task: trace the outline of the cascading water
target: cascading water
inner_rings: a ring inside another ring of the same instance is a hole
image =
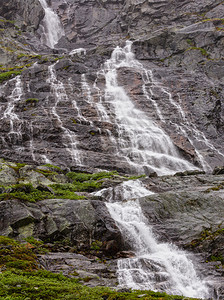
[[[194,265],[188,254],[178,249],[173,245],[166,243],[159,243],[156,239],[142,212],[139,202],[135,198],[153,194],[142,185],[141,181],[130,181],[126,182],[121,185],[114,188],[104,189],[96,194],[103,196],[110,202],[106,203],[109,212],[116,222],[125,240],[132,248],[135,252],[135,258],[118,259],[118,278],[120,287],[126,287],[136,289],[148,289],[156,291],[164,292],[192,297],[208,298],[209,294],[208,289],[205,282],[199,278],[195,270]],[[112,202],[117,200],[122,198],[123,202]]]
[[[75,133],[70,130],[64,126],[62,121],[58,113],[57,112],[57,107],[60,102],[62,103],[65,102],[69,102],[64,85],[62,82],[57,79],[55,68],[55,65],[50,65],[48,69],[49,76],[47,81],[50,85],[51,89],[51,93],[53,96],[55,100],[54,106],[52,106],[51,110],[51,114],[56,121],[57,125],[62,129],[63,135],[64,145],[66,149],[70,154],[72,161],[73,161],[79,165],[81,165],[81,160],[79,151],[77,149],[77,143]]]
[[[112,54],[112,57],[106,62],[102,71],[105,77],[106,81],[105,101],[100,105],[105,107],[98,110],[104,120],[108,122],[114,122],[117,128],[118,136],[116,140],[117,156],[126,160],[126,162],[135,172],[144,173],[147,169],[155,171],[160,175],[174,173],[178,171],[183,171],[189,169],[196,169],[193,165],[182,158],[176,149],[168,135],[142,111],[137,109],[126,93],[123,87],[119,86],[117,82],[117,70],[122,67],[133,68],[143,72],[143,67],[134,57],[134,55],[131,51],[132,42],[128,42],[124,48],[116,47]],[[105,114],[109,114],[110,117],[105,118]],[[96,88],[96,83],[94,87]]]
[[[21,76],[14,77],[16,78],[10,80],[6,86],[6,87],[10,84],[14,84],[14,89],[13,89],[11,94],[9,97],[9,101],[1,119],[9,120],[10,124],[10,130],[8,136],[10,140],[11,143],[16,144],[20,141],[22,140],[22,135],[21,126],[23,122],[23,121],[19,119],[18,115],[15,112],[15,107],[16,103],[20,101],[23,94],[23,88],[21,78]]]
[[[204,133],[199,130],[193,123],[189,121],[184,111],[179,103],[174,100],[171,93],[157,81],[154,79],[152,71],[145,69],[141,64],[143,72],[143,82],[144,80],[143,90],[148,100],[152,102],[155,108],[158,118],[165,124],[165,118],[160,109],[157,102],[153,98],[154,95],[153,90],[157,90],[163,95],[164,95],[168,102],[176,111],[175,117],[179,120],[178,123],[174,122],[170,119],[169,121],[174,127],[179,132],[184,136],[185,136],[190,143],[193,147],[199,160],[201,165],[206,172],[211,171],[211,168],[203,156],[200,152],[200,149],[204,150],[205,149],[209,149],[210,151],[215,153],[222,158],[224,157],[224,154],[219,151],[205,136]],[[182,103],[179,94],[179,102]]]
[[[60,38],[64,35],[64,30],[61,24],[60,20],[58,16],[47,4],[46,0],[39,0],[39,1],[43,8],[45,12],[45,16],[43,20],[43,24],[42,29],[43,32],[41,36],[41,40],[43,44],[45,44],[51,48],[55,48],[54,47],[58,42]]]

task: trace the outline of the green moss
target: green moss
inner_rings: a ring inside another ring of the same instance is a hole
[[[140,291],[136,290],[128,292],[118,292],[106,287],[98,287],[90,288],[79,283],[80,279],[74,278],[67,278],[61,274],[57,274],[44,270],[38,269],[37,258],[32,249],[13,240],[5,237],[0,237],[0,265],[4,271],[0,273],[0,300],[11,300],[61,300],[72,299],[87,300],[123,300],[128,299],[132,300],[141,298],[147,300],[176,300],[181,299],[190,300],[190,298],[179,296],[170,296],[165,293],[161,293],[149,291]],[[91,281],[92,277],[86,277],[82,280],[85,282]],[[73,276],[79,276],[78,272],[74,270]]]
[[[222,189],[224,189],[224,181],[223,183],[216,186],[214,186],[210,188],[209,188],[203,192],[208,193],[212,191],[218,191]]]
[[[3,267],[9,269],[13,269],[26,270],[28,271],[37,269],[38,267],[36,260],[36,256],[31,249],[27,248],[26,245],[22,245],[12,239],[0,236],[0,265],[1,269]]]
[[[92,242],[90,249],[93,250],[101,250],[102,246],[102,242],[97,240],[96,240]]]
[[[16,184],[14,185],[9,186],[5,187],[2,187],[2,192],[0,195],[0,201],[14,199],[18,199],[23,201],[32,202],[40,201],[46,199],[50,199],[55,198],[55,195],[49,192],[45,191],[41,191],[33,187],[32,184]]]
[[[51,175],[57,175],[57,172],[49,170],[40,169],[36,169],[35,172],[39,173],[45,176],[46,177],[50,176]]]
[[[187,42],[190,46],[194,46],[194,41],[192,39],[188,39],[186,40]]]
[[[61,168],[57,166],[50,164],[44,164],[46,165],[42,165],[50,168],[57,170],[55,171],[63,172]]]
[[[80,190],[78,190],[78,188],[72,185],[66,184],[52,184],[54,185],[50,185],[50,186],[54,191],[57,198],[64,199],[78,200],[85,199],[85,197],[83,196],[77,195],[75,192],[81,191]]]
[[[49,252],[46,248],[43,241],[35,239],[33,236],[29,236],[31,237],[27,237],[25,240],[28,244],[25,245],[30,248],[34,253],[39,254],[45,254]]]
[[[21,71],[10,71],[6,72],[0,73],[0,83],[1,83],[14,77],[21,74]]]
[[[0,290],[0,299],[9,300],[56,300],[63,299],[95,300],[136,300],[140,298],[146,300],[174,300],[183,299],[188,300],[191,298],[179,296],[170,296],[165,293],[161,293],[149,291],[141,291],[119,292],[110,289],[106,287],[97,287],[91,288],[80,284],[78,279],[74,278],[67,278],[60,274],[56,274],[43,270],[39,270],[31,272],[17,271],[8,271],[0,274],[1,289]],[[89,281],[91,278],[87,277],[85,281]]]
[[[54,58],[54,61],[56,61],[60,60],[64,58],[64,56],[62,56],[60,57]]]
[[[115,171],[109,172],[103,171],[101,172],[92,174],[82,173],[70,172],[65,175],[74,181],[82,182],[92,180],[99,180],[105,178],[112,178],[113,176],[119,174]]]
[[[215,21],[220,21],[221,24],[224,24],[224,19],[222,18],[210,18],[206,19],[203,19],[202,22],[206,22]]]
[[[29,98],[24,101],[28,104],[35,104],[40,100],[36,98]]]
[[[28,55],[24,53],[21,53],[17,55],[17,59],[24,58],[22,57],[27,57]]]
[[[32,59],[35,58],[40,59],[43,57],[40,55],[35,55],[37,54],[33,55],[25,53],[21,53],[17,55],[17,59],[25,58],[28,59]]]
[[[0,22],[4,23],[8,23],[13,24],[16,22],[14,20],[0,19]]]
[[[3,246],[3,245],[6,246],[11,245],[13,246],[18,245],[20,244],[16,241],[12,239],[5,236],[0,236],[0,245]]]
[[[223,264],[221,265],[224,265],[224,257],[222,255],[214,256],[212,255],[209,260],[210,261],[219,261]]]
[[[21,163],[16,163],[16,166],[13,166],[9,164],[7,164],[7,166],[13,169],[17,172],[27,164]]]
[[[101,187],[101,183],[96,182],[92,181],[89,181],[81,183],[77,182],[76,184],[54,184],[49,186],[52,188],[58,196],[62,197],[64,196],[65,198],[69,196],[73,198],[67,198],[70,199],[75,199],[72,195],[76,192],[92,192],[100,188]],[[83,199],[83,197],[79,198],[82,199]]]
[[[70,185],[70,188],[75,191],[80,191],[78,192],[86,191],[91,192],[101,188],[103,180],[104,179],[106,178],[113,179],[114,176],[118,176],[118,174],[116,171],[108,172],[103,171],[101,172],[92,174],[82,173],[70,172],[65,175],[68,177],[71,181],[72,179],[72,184],[65,185],[63,185],[67,187]],[[133,180],[145,177],[145,175],[139,175],[137,176],[133,176],[129,177],[127,176],[119,177],[125,180]]]
[[[185,51],[196,50],[200,51],[202,55],[208,58],[209,56],[208,52],[204,49],[199,47],[191,47],[189,48]]]
[[[224,234],[224,228],[220,228],[214,231],[212,228],[204,228],[200,234],[200,236],[199,238],[192,241],[189,246],[193,247],[194,248],[198,246],[203,243],[203,242],[208,240],[213,241],[217,236],[222,235]],[[221,227],[221,223],[220,225],[217,227]]]
[[[147,176],[145,174],[141,174],[143,175],[131,176],[127,177],[128,180],[134,180],[142,178],[145,178]]]

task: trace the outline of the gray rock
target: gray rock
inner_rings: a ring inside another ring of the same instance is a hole
[[[18,200],[8,200],[0,202],[0,217],[1,221],[0,228],[0,235],[8,235],[20,240],[21,240],[28,236],[33,236],[41,239],[45,241],[60,241],[67,239],[71,245],[75,246],[80,250],[90,249],[91,244],[94,240],[98,240],[104,242],[114,239],[121,242],[121,236],[119,231],[113,220],[106,209],[105,204],[100,201],[58,199],[50,199],[35,203],[23,203]],[[119,244],[119,248],[117,251],[123,246]]]
[[[55,273],[62,272],[66,276],[78,278],[81,280],[82,284],[89,286],[103,286],[116,287],[117,283],[117,279],[115,274],[116,270],[116,260],[111,260],[102,262],[98,260],[88,258],[82,255],[73,253],[50,253],[46,255],[39,255],[38,259],[41,266],[50,271]]]

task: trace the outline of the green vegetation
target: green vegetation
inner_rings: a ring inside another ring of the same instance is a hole
[[[7,71],[9,72],[4,72],[0,73],[0,83],[1,83],[14,77],[21,74],[22,71]]]
[[[126,178],[129,180],[134,180],[142,178],[145,178],[147,176],[143,174],[142,175],[132,176]]]
[[[15,21],[14,20],[0,19],[0,22],[5,23],[9,23],[14,25]]]
[[[111,172],[102,171],[102,172],[92,174],[82,173],[70,172],[66,174],[67,177],[74,181],[82,182],[92,180],[99,180],[105,178],[112,178],[113,176],[119,174],[115,171]]]
[[[34,103],[34,105],[40,100],[36,98],[29,98],[25,100],[26,104],[29,104],[33,105]]]
[[[56,184],[50,185],[51,189],[52,187],[56,193],[60,196],[62,196],[66,194],[67,192],[67,197],[70,193],[79,192],[92,192],[100,188],[102,183],[95,181],[86,181],[86,182],[79,183],[81,182],[77,182],[73,184],[69,183],[65,184]]]
[[[79,279],[71,278],[67,278],[60,274],[56,274],[43,270],[27,272],[17,270],[15,271],[6,271],[0,274],[0,299],[9,300],[57,300],[61,299],[66,300],[70,299],[89,300],[124,300],[139,299],[139,294],[141,299],[148,300],[166,300],[191,299],[181,296],[170,296],[165,293],[161,293],[149,291],[141,291],[119,292],[110,289],[106,287],[99,287],[91,288],[84,286],[79,283]],[[85,281],[90,281],[87,277]]]
[[[66,199],[76,200],[80,199],[84,199],[85,198],[74,193],[75,189],[66,189],[62,184],[62,187],[57,187],[57,185],[53,185],[52,188],[52,193],[47,187],[39,188],[34,188],[32,184],[28,183],[30,184],[17,184],[9,186],[4,187],[0,187],[1,194],[0,195],[0,201],[4,200],[17,199],[24,201],[31,202],[35,202],[40,201],[46,199],[53,199],[57,198]]]
[[[192,241],[189,246],[192,248],[194,248],[198,247],[209,241],[211,242],[216,240],[217,237],[221,235],[224,235],[224,228],[221,228],[222,224],[220,224],[218,229],[214,231],[212,228],[204,228],[202,232],[201,233],[199,238]],[[212,255],[213,256],[208,257],[207,261],[220,261],[224,267],[224,259],[222,255],[220,254],[216,254],[216,256]]]
[[[38,265],[36,261],[36,254],[28,247],[24,244],[22,245],[15,241],[7,237],[1,236],[0,237],[0,268],[4,270],[5,269],[9,270],[14,269],[19,269],[25,271],[31,271],[36,270],[38,269]]]
[[[194,45],[194,41],[192,39],[188,39],[186,40],[189,45],[193,47]]]
[[[97,240],[96,240],[92,242],[90,249],[93,250],[97,250],[95,251],[101,250],[102,246],[102,242]]]
[[[223,266],[224,264],[224,257],[222,255],[214,256],[212,255],[209,260],[210,261],[220,261]]]
[[[19,55],[18,53],[17,59],[26,58],[31,59],[35,58],[40,59],[43,57],[40,55],[32,54],[20,53]]]
[[[57,175],[57,172],[50,170],[41,169],[37,169],[34,171],[43,175],[48,178],[48,177],[53,175]]]
[[[33,252],[33,248],[29,248],[29,244],[21,244],[9,238],[0,235],[0,265],[1,269],[0,278],[0,300],[57,300],[61,299],[66,300],[70,299],[89,300],[112,300],[139,299],[139,295],[141,299],[150,300],[166,300],[191,299],[180,296],[170,296],[165,293],[161,293],[149,291],[140,291],[118,292],[106,287],[98,287],[92,288],[82,285],[79,278],[67,278],[61,274],[57,274],[41,269],[38,265],[36,254]],[[86,283],[93,278],[87,277],[82,280]],[[73,276],[78,276],[78,272],[74,270]],[[30,241],[36,242],[33,238],[29,238]]]
[[[218,191],[222,189],[224,189],[224,182],[222,182],[222,183],[216,186],[214,186],[210,188],[209,187],[206,191],[205,189],[205,193],[208,193],[212,191]]]
[[[120,176],[116,171],[110,172],[103,171],[98,173],[90,174],[78,172],[69,172],[66,174],[60,167],[50,164],[46,164],[39,167],[33,167],[29,166],[29,171],[36,172],[41,174],[40,183],[35,187],[30,183],[21,183],[24,179],[20,170],[21,168],[25,167],[25,164],[17,163],[6,163],[6,166],[14,170],[16,173],[17,184],[0,186],[0,201],[16,199],[27,202],[35,202],[47,199],[65,199],[78,200],[85,199],[85,196],[76,194],[79,192],[93,192],[101,188],[105,179],[112,179],[116,178],[122,181],[138,179],[139,178],[145,177],[145,175],[135,176],[130,177],[126,176]],[[44,177],[53,183],[46,186]],[[61,176],[64,183],[57,183],[61,181]]]
[[[203,19],[202,22],[218,21],[220,21],[220,23],[224,25],[224,19],[222,18],[209,18],[207,19]]]
[[[50,199],[55,198],[55,195],[47,191],[42,191],[36,188],[34,188],[32,184],[17,184],[13,185],[4,187],[1,187],[0,201],[4,200],[17,199],[24,201],[30,202],[34,202],[46,199]]]
[[[186,51],[195,50],[197,50],[201,52],[201,54],[207,58],[209,57],[209,56],[208,52],[204,49],[199,47],[191,47],[186,50]]]
[[[9,164],[7,164],[7,166],[14,170],[16,173],[19,173],[19,170],[26,165],[22,163],[16,163],[16,166]]]
[[[49,168],[57,170],[55,171],[63,172],[61,168],[57,166],[50,164],[41,165],[44,167],[48,167]]]

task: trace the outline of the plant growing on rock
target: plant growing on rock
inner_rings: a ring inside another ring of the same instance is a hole
[[[1,83],[14,77],[21,74],[22,71],[7,71],[9,72],[4,72],[0,73],[0,83]]]

